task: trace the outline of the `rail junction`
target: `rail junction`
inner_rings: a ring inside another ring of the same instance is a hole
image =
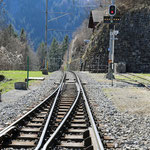
[[[9,126],[0,132],[0,149],[33,149],[38,150],[43,149],[41,150],[53,149],[51,150],[57,149],[80,150],[84,149],[85,150],[104,150],[106,147],[106,143],[103,142],[100,137],[100,132],[97,127],[95,119],[92,114],[87,98],[80,80],[76,74],[72,72],[66,72],[63,76],[62,80],[60,84],[57,88],[49,97],[44,100],[37,106],[31,110],[26,114]]]
[[[148,90],[150,90],[150,84],[149,86],[150,81],[150,80],[149,80],[138,75],[137,75],[130,73],[126,74],[128,75],[123,74],[119,74],[122,76],[129,79],[130,80],[137,83],[139,86],[144,87]]]

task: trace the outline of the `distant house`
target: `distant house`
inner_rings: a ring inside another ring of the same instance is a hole
[[[90,15],[88,27],[89,28],[95,29],[96,25],[102,21],[103,21],[104,11],[105,10],[101,10],[97,9],[98,10],[92,10],[90,13]]]

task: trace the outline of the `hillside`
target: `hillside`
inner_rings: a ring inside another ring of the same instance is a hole
[[[40,42],[44,41],[45,31],[45,4],[46,0],[17,0],[5,0],[5,2],[3,2],[3,4],[8,15],[8,22],[13,24],[19,32],[21,28],[25,28],[25,32],[26,31],[33,42],[35,47],[37,47]],[[54,36],[57,40],[62,41],[62,40],[66,34],[69,34],[70,38],[72,37],[72,34],[76,29],[82,23],[85,18],[87,18],[88,14],[90,8],[84,8],[84,4],[85,5],[94,4],[95,2],[94,0],[86,1],[82,2],[84,1],[78,0],[80,1],[64,0],[59,0],[55,1],[49,1],[48,5],[49,17],[48,15],[49,20],[58,16],[63,15],[61,14],[54,14],[50,12],[67,12],[72,14],[68,15],[67,15],[57,20],[55,20],[51,22],[49,22],[49,29],[64,30],[72,30],[72,32],[66,32],[49,31],[48,35],[48,39],[49,45],[52,40]]]
[[[126,0],[120,1],[118,0],[117,3],[118,8],[117,13],[117,15],[121,16],[121,21],[119,25],[118,23],[114,29],[119,30],[119,35],[117,36],[118,40],[116,41],[115,42],[115,63],[124,62],[126,63],[128,72],[149,72],[150,64],[149,60],[150,56],[150,45],[146,43],[149,43],[150,41],[149,31],[150,32],[149,26],[150,18],[149,19],[150,11],[150,2],[147,0],[141,1],[143,0],[137,0],[136,2],[133,0]],[[108,58],[108,53],[107,49],[109,48],[109,30],[108,25],[101,22],[91,37],[90,42],[87,46],[82,57],[82,58],[86,68],[83,69],[90,70],[91,66],[97,64],[96,66],[103,66],[103,65],[107,66]]]

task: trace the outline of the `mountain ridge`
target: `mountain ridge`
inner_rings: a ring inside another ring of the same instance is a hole
[[[31,0],[25,0],[27,1],[21,0],[17,0],[9,1],[11,0],[6,0],[5,3],[5,8],[8,12],[8,23],[12,23],[15,27],[17,31],[20,31],[22,27],[23,28],[24,28],[33,43],[35,49],[42,41],[46,40],[45,39],[45,6],[46,0],[39,1],[35,0],[29,1]],[[58,0],[56,1],[49,1],[48,5],[48,9],[49,13],[48,18],[49,20],[56,17],[62,15],[60,14],[54,14],[49,12],[61,12],[72,13],[69,15],[67,15],[63,17],[48,23],[49,29],[64,30],[73,30],[73,32],[72,33],[68,32],[67,33],[63,32],[53,31],[48,31],[48,44],[49,46],[51,42],[54,37],[59,41],[62,41],[65,35],[68,34],[71,40],[72,34],[79,26],[80,26],[84,19],[88,18],[89,8],[83,9],[81,6],[92,4],[95,4],[94,0],[88,0],[84,2],[80,0],[74,4],[73,1],[67,0]]]

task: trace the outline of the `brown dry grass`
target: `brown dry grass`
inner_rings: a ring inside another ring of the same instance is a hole
[[[150,115],[150,91],[145,88],[141,87],[136,87],[132,86],[133,82],[125,78],[122,78],[125,80],[115,80],[114,83],[116,85],[120,85],[118,84],[122,82],[120,81],[128,81],[128,83],[131,83],[130,86],[126,86],[122,87],[118,86],[112,86],[114,87],[109,86],[108,88],[104,87],[103,90],[104,94],[111,100],[119,111],[123,112],[127,112],[132,114],[143,115]],[[105,74],[96,74],[92,73],[94,74],[89,74],[90,78],[91,77],[95,80],[99,82],[103,85],[107,84],[111,85],[111,81],[104,78]],[[123,85],[123,82],[122,83]]]
[[[133,114],[139,114],[150,115],[150,98],[150,91],[149,91],[144,88],[127,87],[125,88],[112,88],[108,90],[109,89],[104,89],[104,93],[110,98],[119,111],[123,112],[127,112],[126,111]]]

